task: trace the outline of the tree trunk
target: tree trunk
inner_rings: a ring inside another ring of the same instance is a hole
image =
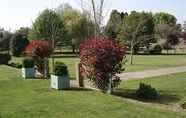
[[[177,51],[176,50],[176,46],[174,46],[174,53],[175,55]]]
[[[48,63],[48,58],[45,58],[44,61],[44,78],[47,78],[49,74],[49,63],[48,65],[49,61]]]
[[[169,48],[168,50],[167,48],[167,56],[168,54]]]
[[[133,49],[134,47],[132,43],[131,42],[131,47],[130,60],[130,64],[133,65]]]
[[[55,51],[55,40],[52,35],[52,46],[53,50],[52,57],[52,71],[54,74],[54,69],[55,61],[54,57]]]
[[[72,51],[74,55],[75,53],[75,45],[72,45]]]

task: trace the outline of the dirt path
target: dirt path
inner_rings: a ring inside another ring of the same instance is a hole
[[[151,70],[147,70],[135,72],[131,72],[123,73],[119,75],[121,79],[122,80],[141,79],[150,77],[154,77],[159,76],[172,74],[177,73],[186,72],[186,66],[182,66],[184,67],[174,67],[161,69]]]

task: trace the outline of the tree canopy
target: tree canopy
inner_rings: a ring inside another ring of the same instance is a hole
[[[140,44],[146,44],[144,43],[148,42],[150,41],[145,39],[149,39],[150,36],[151,38],[154,32],[154,27],[153,18],[151,13],[139,12],[133,11],[133,12],[124,18],[122,26],[119,34],[117,38],[119,38],[117,39],[130,47],[132,42],[133,44],[134,42],[134,47]]]
[[[117,36],[119,32],[121,26],[123,22],[124,17],[128,15],[127,13],[123,14],[125,13],[121,13],[116,10],[113,10],[111,13],[109,21],[108,20],[107,24],[105,28],[105,32],[106,36],[111,37],[109,38],[115,39]]]
[[[33,40],[34,39],[50,40],[55,39],[55,42],[60,41],[64,38],[65,38],[65,30],[66,32],[64,25],[64,23],[59,14],[57,14],[54,10],[46,9],[45,10],[41,12],[41,13],[36,19],[32,26],[32,28],[29,34],[29,39]]]
[[[154,22],[156,25],[161,24],[165,24],[172,25],[172,26],[176,25],[177,20],[176,17],[170,14],[162,12],[158,13],[157,12],[154,16]]]
[[[58,14],[60,14],[64,22],[68,35],[68,39],[66,41],[66,45],[72,45],[74,49],[75,47],[78,48],[80,43],[81,43],[91,36],[93,35],[94,31],[94,26],[93,22],[89,19],[87,14],[81,12],[75,9],[74,9],[67,4],[62,7],[59,7],[57,11],[58,11]]]

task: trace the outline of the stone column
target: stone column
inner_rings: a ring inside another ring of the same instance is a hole
[[[84,87],[84,79],[80,69],[81,69],[81,65],[82,67],[81,63],[76,63],[76,79],[78,83],[79,87]]]

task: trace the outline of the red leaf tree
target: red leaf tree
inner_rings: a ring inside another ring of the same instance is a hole
[[[121,72],[122,70],[122,62],[124,58],[125,52],[125,48],[117,42],[112,40],[105,37],[93,37],[95,38],[91,38],[84,43],[80,45],[80,54],[81,64],[82,64],[87,77],[93,82],[96,87],[102,90],[106,90],[108,89],[109,79],[111,74],[112,77],[112,87],[114,87],[117,85],[113,82],[120,82],[120,80],[116,75],[116,74]]]
[[[47,76],[49,72],[48,62],[48,58],[49,58],[53,51],[53,49],[51,43],[47,41],[41,40],[35,40],[31,41],[27,47],[26,46],[25,53],[28,57],[29,56],[33,57],[36,63],[37,68],[38,72],[39,72],[46,77],[47,77]]]

